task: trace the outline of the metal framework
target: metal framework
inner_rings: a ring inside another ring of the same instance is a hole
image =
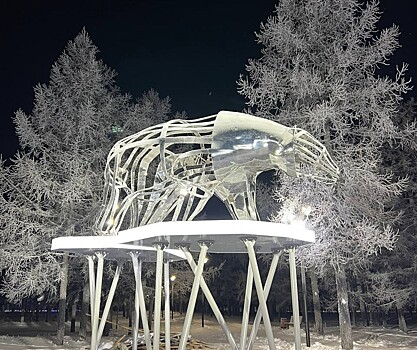
[[[140,315],[143,321],[147,349],[159,350],[162,279],[164,269],[166,349],[169,349],[169,261],[175,257],[185,258],[195,274],[179,347],[185,350],[198,292],[201,288],[232,349],[251,350],[262,317],[270,350],[276,348],[266,302],[283,246],[289,250],[296,350],[301,349],[295,265],[295,244],[314,242],[314,232],[304,229],[299,231],[293,226],[274,223],[260,222],[256,206],[256,178],[262,172],[274,169],[296,177],[307,177],[331,184],[338,179],[339,170],[322,144],[303,129],[284,126],[271,121],[241,113],[223,111],[215,115],[193,120],[174,120],[148,128],[116,143],[108,156],[105,172],[105,204],[96,226],[99,236],[93,241],[80,243],[78,239],[83,237],[63,237],[53,241],[53,249],[82,253],[88,256],[90,280],[92,336],[90,349],[97,350],[122,266],[120,255],[132,260],[136,280],[133,349],[137,343],[137,330]],[[247,253],[249,260],[240,340],[237,344],[203,278],[204,260],[209,249],[213,252]],[[152,345],[149,335],[141,278],[142,259],[151,255],[156,264],[154,334]],[[222,200],[234,220],[220,222],[221,230],[214,221],[192,222],[213,195]],[[100,301],[104,259],[113,256],[119,262],[103,313],[99,323]],[[273,257],[267,280],[262,284],[256,258],[256,251],[272,253]],[[253,284],[259,303],[259,308],[249,336],[249,311]],[[194,261],[190,251],[199,251],[198,263]],[[175,245],[180,250],[172,250]]]
[[[262,317],[270,349],[275,349],[272,330],[266,303],[278,262],[282,252],[281,248],[294,242],[303,243],[314,242],[314,232],[292,225],[258,221],[251,221],[219,220],[221,221],[164,222],[147,225],[121,232],[115,236],[102,236],[62,237],[54,239],[52,243],[52,250],[66,251],[86,256],[89,264],[91,307],[91,349],[97,350],[99,345],[124,261],[132,261],[135,274],[136,287],[135,292],[135,316],[133,324],[133,348],[138,342],[138,326],[140,317],[144,327],[144,339],[147,350],[159,350],[160,326],[162,278],[164,282],[165,298],[165,349],[170,348],[169,261],[186,259],[195,275],[180,341],[179,349],[185,350],[199,288],[203,291],[204,295],[225,335],[232,349],[252,349]],[[249,258],[248,272],[241,332],[240,343],[236,342],[224,318],[203,277],[204,262],[209,248],[212,253],[232,251],[230,247],[237,247],[233,252],[247,253]],[[155,314],[153,328],[153,343],[151,339],[146,312],[142,282],[142,264],[144,262],[156,262]],[[117,268],[100,318],[103,269],[104,259],[117,261]],[[264,286],[261,281],[255,251],[273,254],[272,262]],[[249,312],[253,283],[260,306],[257,313],[249,336]],[[168,238],[179,250],[169,248],[167,242],[160,237]],[[197,263],[193,259],[191,251],[199,251],[199,256]],[[290,263],[295,270],[295,259],[290,259]],[[292,281],[297,277],[291,273]],[[295,323],[294,328],[300,327]],[[293,318],[297,320],[298,315]]]
[[[109,153],[105,171],[105,203],[97,228],[101,234],[115,234],[121,230],[167,220],[175,221],[180,220],[189,221],[194,219],[213,195],[221,199],[231,214],[232,218],[238,220],[259,220],[256,205],[256,179],[259,173],[273,169],[280,170],[292,176],[303,176],[330,183],[336,182],[339,171],[324,146],[307,132],[298,128],[290,128],[268,120],[241,113],[222,111],[216,115],[192,120],[174,120],[151,127],[117,142]]]

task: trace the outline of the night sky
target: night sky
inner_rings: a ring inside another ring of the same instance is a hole
[[[33,87],[38,83],[47,83],[51,66],[63,51],[68,41],[74,39],[84,26],[100,52],[99,58],[118,72],[117,84],[124,92],[128,92],[135,98],[152,87],[163,97],[170,96],[173,111],[184,111],[191,117],[210,115],[223,109],[241,111],[244,107],[244,100],[236,93],[236,79],[243,73],[248,59],[259,57],[261,47],[255,43],[254,32],[259,30],[259,24],[274,12],[275,0],[212,0],[208,1],[156,0],[81,0],[64,1],[53,0],[0,0],[1,53],[0,57],[1,97],[0,110],[2,122],[0,129],[0,150],[4,159],[13,156],[17,148],[17,143],[12,122],[13,113],[21,107],[26,113],[31,113],[33,101]],[[384,13],[380,24],[382,28],[395,23],[400,26],[402,48],[398,50],[386,72],[392,74],[395,70],[395,65],[405,61],[410,64],[410,76],[417,76],[416,22],[417,0],[382,0],[381,9]]]

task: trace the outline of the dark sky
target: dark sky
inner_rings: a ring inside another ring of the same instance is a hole
[[[33,86],[48,81],[51,66],[64,49],[68,41],[74,38],[85,26],[93,41],[100,50],[99,58],[118,72],[117,83],[123,91],[131,93],[135,98],[151,88],[159,92],[161,97],[170,96],[174,111],[186,111],[189,116],[194,117],[213,114],[222,109],[243,110],[244,101],[236,92],[236,82],[240,73],[244,73],[247,59],[260,56],[260,47],[255,42],[255,33],[275,8],[275,0],[212,0],[208,1],[156,0],[0,0],[1,53],[0,57],[1,97],[0,110],[2,122],[0,129],[0,150],[4,159],[12,156],[18,146],[11,118],[17,109],[22,108],[25,112],[30,113],[33,101]],[[382,0],[380,9],[384,12],[381,24],[384,28],[394,22],[400,26],[402,47],[394,57],[393,63],[407,61],[410,65],[410,76],[417,76],[416,22],[417,0]]]

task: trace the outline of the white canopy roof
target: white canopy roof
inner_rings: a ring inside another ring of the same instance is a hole
[[[199,251],[198,241],[212,241],[210,248],[210,253],[242,253],[247,251],[241,240],[246,237],[253,237],[256,241],[258,252],[269,253],[274,249],[290,244],[300,245],[315,242],[315,234],[301,225],[294,224],[290,225],[278,223],[259,221],[235,220],[210,220],[208,221],[190,221],[160,222],[121,231],[116,236],[75,236],[55,238],[52,242],[52,250],[66,251],[84,255],[98,250],[107,251],[107,259],[114,259],[129,258],[128,253],[132,251],[140,252],[142,259],[154,262],[156,249],[154,247],[154,242],[167,241],[168,245],[164,252],[169,259],[177,260],[185,258],[182,251],[173,248],[180,244],[189,244],[192,251]]]
[[[145,246],[152,246],[152,243],[159,240],[167,240],[172,248],[181,243],[189,243],[191,250],[199,252],[198,241],[214,241],[209,250],[212,253],[241,253],[246,252],[245,245],[241,242],[241,238],[248,237],[252,237],[256,239],[259,252],[269,253],[272,249],[282,247],[288,244],[296,244],[300,245],[315,242],[315,236],[314,232],[305,228],[304,225],[296,224],[287,225],[285,224],[262,221],[236,220],[209,220],[205,221],[187,221],[161,222],[138,227],[126,230],[120,231],[118,235],[118,242],[123,245],[136,243]]]

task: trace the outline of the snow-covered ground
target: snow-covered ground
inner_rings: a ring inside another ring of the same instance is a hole
[[[78,339],[77,335],[69,335],[65,337],[65,344],[61,347],[54,343],[55,324],[42,322],[25,324],[25,323],[1,321],[0,326],[0,350],[7,350],[84,350],[89,349],[89,344]],[[412,328],[409,333],[405,334],[394,328],[385,329],[373,327],[355,328],[353,333],[355,350],[388,349],[417,349],[417,328]],[[230,349],[225,337],[214,319],[210,317],[206,317],[204,329],[201,325],[201,319],[198,314],[192,323],[191,336],[210,345],[215,349],[223,350]],[[318,336],[313,333],[311,335],[311,350],[322,350],[339,349],[338,327],[327,327],[324,336]],[[277,350],[294,350],[292,329],[282,329],[274,326],[274,335]],[[262,327],[255,342],[254,350],[263,350],[268,349],[268,344]],[[229,328],[238,342],[240,329],[237,319],[228,321]],[[173,334],[181,332],[182,318],[177,314],[171,326]],[[103,339],[103,342],[110,342],[119,338],[123,332],[123,328],[118,330],[113,330],[110,336]],[[308,349],[305,344],[305,334],[302,330],[302,349]]]

